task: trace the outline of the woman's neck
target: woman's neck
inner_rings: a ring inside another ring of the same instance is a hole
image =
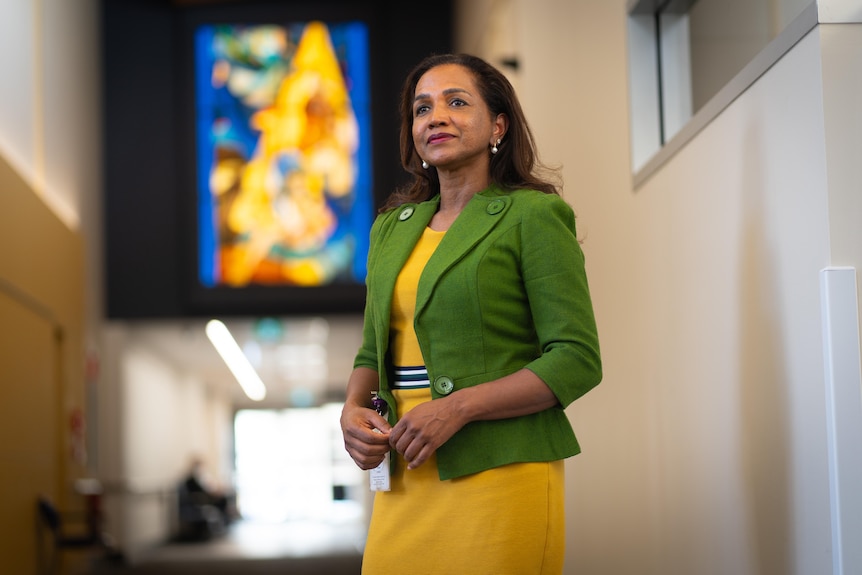
[[[469,202],[475,194],[487,188],[490,182],[487,173],[483,171],[481,175],[474,173],[465,175],[465,174],[438,172],[440,187],[440,213],[450,213],[456,216]]]
[[[437,231],[445,231],[449,228],[474,195],[488,187],[489,183],[487,178],[467,178],[455,179],[440,177],[440,202],[438,210],[429,223],[429,227]]]

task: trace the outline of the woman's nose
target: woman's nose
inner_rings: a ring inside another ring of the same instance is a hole
[[[434,106],[431,111],[431,115],[429,121],[431,126],[435,126],[444,125],[447,121],[447,117],[445,112],[445,108],[441,109],[442,108],[438,106]]]

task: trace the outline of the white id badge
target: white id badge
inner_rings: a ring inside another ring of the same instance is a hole
[[[383,461],[376,467],[370,470],[370,491],[390,491],[390,465],[389,467],[390,456],[388,452],[385,456]]]
[[[370,471],[370,491],[390,491],[390,454],[387,452],[382,462]],[[371,391],[373,408],[383,417],[386,417],[386,403],[381,399],[376,391]],[[376,427],[373,431],[377,433],[381,433]]]

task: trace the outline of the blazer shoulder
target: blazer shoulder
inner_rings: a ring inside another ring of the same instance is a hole
[[[564,198],[558,194],[548,193],[530,189],[518,189],[508,193],[508,195],[512,197],[514,201],[525,203],[565,203]]]
[[[389,209],[378,214],[374,220],[370,232],[371,241],[373,242],[377,239],[388,234],[388,232],[398,220],[398,215],[407,206],[411,206],[414,204],[404,204],[404,205]]]
[[[573,208],[566,202],[564,198],[556,194],[551,194],[533,190],[516,190],[508,194],[511,199],[511,207],[514,212],[522,215],[522,217],[546,217],[552,214],[567,219],[574,216]]]
[[[436,211],[436,208],[439,204],[439,195],[420,202],[409,202],[390,208],[376,216],[373,226],[379,229],[392,225],[400,221],[402,222],[408,220],[418,211],[425,213],[429,210]]]

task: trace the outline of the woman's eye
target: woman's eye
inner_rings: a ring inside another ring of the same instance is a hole
[[[458,107],[459,106],[463,106],[467,104],[464,100],[456,98],[457,99],[453,99],[450,103],[450,105]]]
[[[426,112],[429,108],[427,105],[421,105],[416,107],[414,112],[416,116],[418,116]]]

